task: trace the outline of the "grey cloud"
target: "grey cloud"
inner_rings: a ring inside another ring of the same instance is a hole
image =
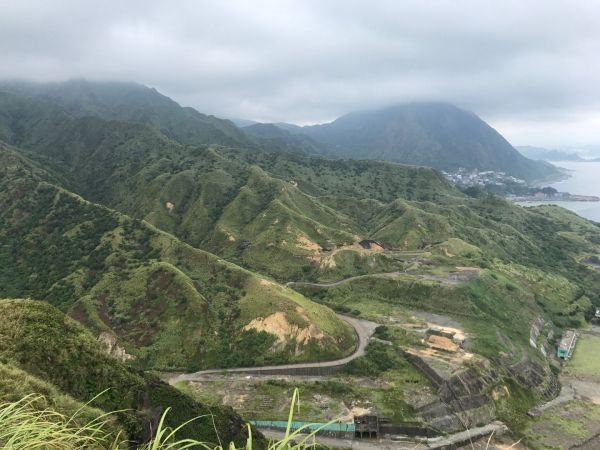
[[[204,1],[161,2],[156,0],[113,2],[74,0],[8,0],[0,3],[0,78],[21,78],[51,80],[75,78],[134,80],[157,88],[182,103],[216,115],[304,123],[328,120],[349,111],[397,102],[420,100],[446,100],[475,111],[497,126],[518,144],[522,138],[538,145],[550,136],[565,145],[575,131],[580,139],[597,142],[594,117],[600,116],[600,3],[596,1],[567,2],[554,0],[499,0],[319,1],[314,0]],[[564,135],[557,136],[546,131],[562,129]]]

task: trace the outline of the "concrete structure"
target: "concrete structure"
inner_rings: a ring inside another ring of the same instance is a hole
[[[557,357],[561,359],[565,360],[569,359],[572,355],[576,343],[577,337],[577,333],[573,330],[567,330],[563,335],[559,343],[557,350]]]
[[[374,415],[364,415],[360,416],[355,416],[354,419],[355,436],[361,438],[365,437],[372,438],[378,437],[379,431],[379,421],[378,416]]]
[[[345,439],[353,439],[355,436],[355,423],[317,423],[293,421],[292,420],[290,428],[292,432],[299,430],[304,433],[314,433],[318,436],[324,436],[332,438]],[[287,430],[288,422],[284,421],[250,420],[249,422],[254,426],[260,429],[279,430]]]

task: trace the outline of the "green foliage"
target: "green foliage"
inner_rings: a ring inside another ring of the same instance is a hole
[[[345,370],[348,374],[364,376],[375,376],[392,369],[397,369],[399,368],[406,369],[410,364],[401,356],[397,352],[393,347],[377,342],[371,342],[367,347],[365,356],[355,359],[347,366]]]
[[[532,392],[511,380],[507,380],[506,385],[506,390],[495,403],[496,405],[498,418],[508,425],[517,435],[523,432],[527,424],[528,417],[527,412],[536,404],[536,400]]]
[[[180,108],[174,102],[139,86],[77,83],[60,87],[12,86],[13,95],[0,93],[0,138],[20,148],[0,144],[0,296],[44,299],[77,319],[97,335],[115,339],[118,350],[132,356],[129,364],[142,368],[195,370],[199,368],[339,357],[353,349],[352,332],[327,307],[363,317],[405,314],[407,309],[443,313],[460,320],[469,334],[467,349],[494,360],[502,352],[517,362],[524,356],[540,358],[528,345],[531,322],[540,317],[559,328],[580,326],[600,302],[600,272],[585,261],[599,253],[600,227],[558,207],[521,208],[485,191],[457,192],[433,169],[370,161],[329,160],[294,150],[321,151],[312,140],[261,129],[250,140],[229,123]],[[352,139],[342,150],[355,152],[362,138],[377,146],[381,159],[407,158],[420,164],[434,160],[442,166],[451,163],[436,156],[436,141],[453,148],[453,157],[471,160],[473,156],[497,169],[507,164],[516,173],[539,178],[546,170],[517,158],[498,135],[475,118],[448,106],[391,109],[358,140],[351,136],[364,115],[347,118],[329,127],[329,139]],[[272,335],[245,328],[253,319],[269,317],[282,312],[287,323],[300,328],[313,324],[326,335],[322,341],[310,341],[297,356],[294,339],[277,346]],[[374,342],[365,356],[354,361],[349,369],[352,373],[390,376],[407,363],[390,347]],[[430,118],[436,124],[447,121],[482,133],[476,143],[466,134],[451,140],[436,126],[400,154],[379,139],[396,137],[394,133],[428,129]],[[245,269],[261,272],[279,281],[346,282],[329,286],[293,285],[321,305]],[[398,345],[418,345],[413,336],[381,328],[377,335]],[[102,386],[86,386],[77,375],[71,382],[75,401]],[[473,279],[454,281],[448,276],[464,266],[483,268]],[[361,238],[379,241],[387,250],[370,253],[356,246]],[[161,387],[149,395],[163,403],[173,394]],[[61,365],[38,376],[58,380]],[[398,125],[371,136],[381,122]],[[507,405],[507,411],[516,411],[529,400]],[[135,382],[147,387],[149,380],[138,374]]]
[[[151,375],[131,369],[105,353],[99,343],[79,324],[45,302],[26,300],[1,300],[0,305],[0,361],[4,361],[26,373],[29,386],[23,384],[16,392],[31,393],[44,393],[48,395],[50,404],[55,411],[67,413],[73,410],[75,401],[85,403],[95,398],[93,406],[104,411],[117,411],[118,423],[134,441],[142,441],[146,436],[156,414],[171,406],[174,411],[169,417],[168,426],[175,426],[197,416],[205,417],[186,427],[183,437],[197,437],[209,442],[218,442],[215,432],[225,439],[240,439],[243,434],[241,419],[228,409],[209,409]],[[3,398],[14,398],[15,393],[10,387],[14,378],[11,371],[4,370],[0,392]],[[89,408],[84,411],[87,417],[95,412]]]
[[[280,440],[267,443],[260,437],[253,437],[251,427],[247,425],[247,438],[241,442],[223,440],[218,442],[204,441],[201,437],[191,438],[181,438],[195,422],[204,419],[203,415],[194,417],[176,426],[171,426],[173,410],[169,407],[161,414],[152,438],[145,443],[132,447],[132,442],[127,440],[123,435],[112,433],[108,425],[112,419],[111,413],[81,424],[78,412],[66,415],[38,407],[38,403],[46,401],[42,396],[29,395],[13,402],[0,404],[0,444],[5,450],[35,449],[39,448],[69,450],[89,449],[98,450],[115,450],[127,448],[136,448],[140,450],[173,450],[194,449],[234,450],[238,449],[299,450],[316,447],[316,434],[319,430],[315,430],[306,435],[301,435],[305,427],[292,431],[292,425],[296,406],[299,402],[299,394],[296,388],[291,403],[285,436]]]
[[[131,356],[130,363],[141,368],[196,370],[202,368],[234,365],[242,357],[246,362],[266,360],[287,361],[299,358],[312,359],[343,355],[353,349],[353,339],[346,325],[319,305],[313,306],[299,295],[264,283],[257,276],[207,253],[190,247],[147,224],[91,203],[44,181],[46,174],[11,148],[1,147],[0,203],[6,205],[0,212],[0,237],[4,244],[0,248],[0,295],[7,297],[30,297],[46,300],[83,323],[97,335],[102,334],[113,340]],[[267,344],[272,338],[264,339],[263,345],[245,345],[241,354],[223,348],[237,342],[242,346],[248,336],[242,328],[261,314],[265,317],[285,308],[289,321],[298,316],[297,307],[305,309],[305,327],[312,321],[319,324],[327,336],[322,346],[308,345],[301,355],[285,350],[272,352]]]

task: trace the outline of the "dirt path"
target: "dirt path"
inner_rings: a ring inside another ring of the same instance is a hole
[[[460,270],[441,275],[421,274],[411,274],[407,272],[399,272],[401,271],[359,275],[351,277],[334,282],[326,283],[300,282],[288,282],[284,285],[287,287],[300,286],[322,288],[328,288],[337,286],[351,282],[360,279],[372,277],[373,278],[391,279],[393,280],[405,276],[411,277],[420,280],[436,281],[444,285],[457,286],[465,283],[477,277],[479,273],[479,269],[473,268],[460,268]]]
[[[388,273],[381,273],[360,275],[351,277],[334,282],[328,283],[297,282],[289,282],[285,284],[286,287],[299,286],[328,288],[337,286],[351,282],[355,280],[371,277],[376,278],[385,278],[394,279],[400,277],[404,272],[390,272]]]
[[[183,381],[199,381],[204,375],[211,374],[220,374],[235,373],[254,374],[283,373],[288,370],[291,373],[300,369],[316,369],[335,368],[340,367],[359,357],[364,355],[368,343],[376,328],[379,324],[372,322],[343,315],[337,314],[338,317],[346,322],[354,328],[357,338],[357,344],[353,353],[346,357],[331,361],[307,363],[302,363],[254,367],[222,369],[212,369],[200,371],[192,373],[176,374],[170,374],[163,377],[171,384],[173,384]]]

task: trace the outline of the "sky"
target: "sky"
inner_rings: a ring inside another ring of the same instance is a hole
[[[0,0],[0,79],[22,78],[40,81],[56,81],[74,78],[133,81],[151,86],[186,106],[223,117],[304,124],[326,122],[348,112],[410,101],[446,101],[476,112],[516,145],[571,146],[600,143],[600,1],[512,0],[332,0],[174,1]]]

